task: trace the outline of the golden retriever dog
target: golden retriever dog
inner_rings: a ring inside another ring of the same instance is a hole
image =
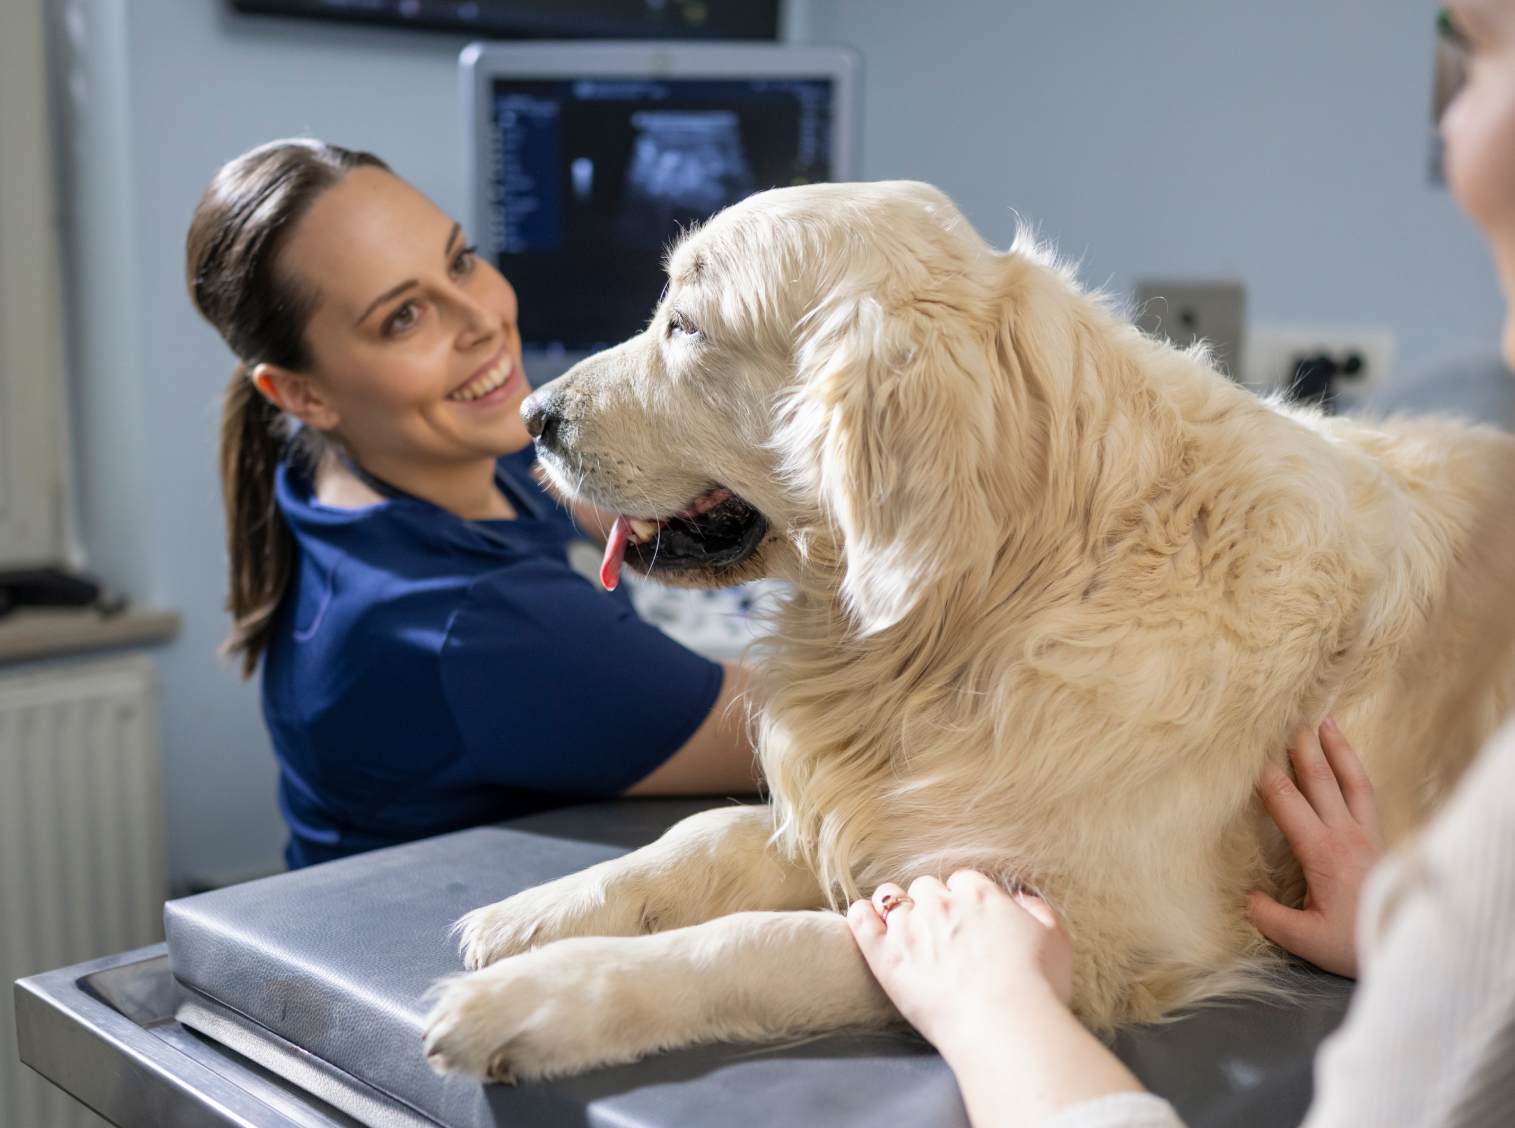
[[[718,808],[681,822],[654,845],[476,911],[462,922],[468,974],[446,984],[428,1021],[424,1047],[434,1066],[501,1080],[566,1074],[700,1041],[769,1039],[900,1022],[859,955],[838,907],[882,883],[971,867],[1043,894],[1064,915],[1075,949],[1074,1011],[1096,1030],[1155,1019],[1208,996],[1264,986],[1280,955],[1244,919],[1251,888],[1299,901],[1303,879],[1255,793],[1266,762],[1284,764],[1294,728],[1333,712],[1380,786],[1393,762],[1421,809],[1435,805],[1456,749],[1394,760],[1390,705],[1433,710],[1465,672],[1456,637],[1429,666],[1415,661],[1431,619],[1472,570],[1475,517],[1515,466],[1515,440],[1448,421],[1364,423],[1264,401],[1216,372],[1204,356],[1145,337],[1023,235],[1007,253],[991,250],[941,191],[919,183],[784,188],[750,197],[686,236],[669,256],[669,285],[647,330],[536,391],[523,408],[548,474],[572,496],[619,515],[605,559],[678,586],[725,585],[769,575],[792,584],[765,652],[766,707],[754,723],[772,805]],[[1474,740],[1491,730],[1509,698],[1511,656],[1503,654],[1477,709]]]

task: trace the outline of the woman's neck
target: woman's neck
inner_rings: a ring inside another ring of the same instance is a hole
[[[494,458],[486,458],[459,464],[439,467],[389,466],[377,460],[365,459],[361,467],[368,473],[403,492],[430,502],[466,520],[514,519],[518,514],[496,485]],[[317,499],[324,504],[339,508],[360,508],[385,500],[332,452],[322,458],[316,475],[315,490]]]

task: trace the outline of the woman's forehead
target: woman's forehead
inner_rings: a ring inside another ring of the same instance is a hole
[[[373,296],[425,270],[444,264],[455,224],[409,183],[379,169],[359,168],[318,198],[292,235],[285,262],[321,292],[324,303],[366,305]]]

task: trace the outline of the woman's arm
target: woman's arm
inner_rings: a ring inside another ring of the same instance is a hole
[[[1014,1128],[1042,1124],[1061,1113],[1098,1098],[1143,1093],[1142,1084],[1070,1012],[1072,952],[1068,936],[1046,902],[1026,894],[1013,898],[982,874],[962,870],[943,883],[926,876],[913,882],[907,895],[897,885],[880,885],[873,902],[857,901],[848,913],[848,922],[874,974],[904,1016],[941,1052],[957,1078],[973,1128]],[[1077,1123],[1178,1123],[1162,1101],[1149,1097]],[[878,910],[886,896],[897,902],[883,917]],[[1153,1121],[1153,1109],[1165,1118]]]
[[[734,662],[723,662],[724,682],[715,704],[694,734],[673,755],[623,794],[630,796],[735,794],[748,794],[757,791],[762,780],[753,745],[751,717],[761,706],[758,672],[753,667]]]

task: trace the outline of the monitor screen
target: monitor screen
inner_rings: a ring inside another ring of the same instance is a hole
[[[778,29],[778,0],[231,0],[235,10],[251,13],[302,16],[521,37],[708,38],[743,40],[775,40]]]
[[[662,256],[682,229],[761,189],[832,179],[833,80],[827,76],[742,79],[590,78],[547,80],[496,77],[492,82],[489,139],[482,162],[487,181],[484,212],[489,229],[481,233],[497,254],[497,263],[521,295],[520,328],[527,347],[575,352],[597,349],[643,329],[664,285]]]

